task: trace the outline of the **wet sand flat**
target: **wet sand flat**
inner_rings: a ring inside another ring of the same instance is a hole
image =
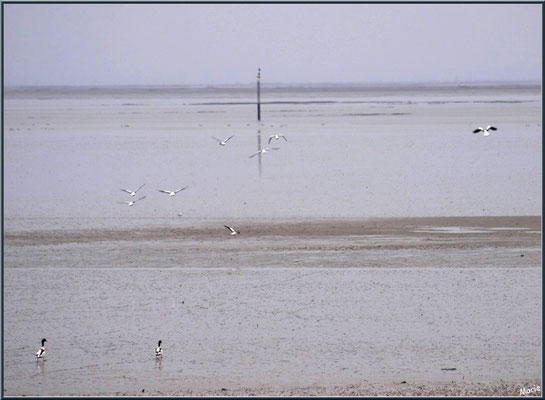
[[[72,268],[87,267],[111,267],[116,258],[123,261],[116,266],[123,267],[127,259],[132,259],[141,267],[153,268],[172,267],[208,267],[233,265],[240,267],[275,266],[376,267],[397,266],[402,257],[411,257],[415,265],[436,267],[473,265],[502,267],[497,261],[501,254],[528,250],[524,261],[531,259],[536,263],[534,247],[527,247],[529,243],[539,244],[541,229],[541,217],[449,217],[297,220],[265,220],[243,219],[235,227],[244,234],[231,238],[220,220],[191,221],[181,220],[170,226],[161,220],[151,224],[148,220],[130,229],[54,229],[39,231],[5,232],[7,266],[28,266],[28,258],[31,254],[43,265]],[[456,259],[457,251],[465,251],[465,259]],[[451,254],[451,259],[446,264],[445,254]],[[50,248],[63,250],[50,253]],[[74,258],[77,252],[80,258]]]
[[[540,385],[541,357],[541,217],[521,217],[345,219],[240,221],[241,236],[231,237],[219,221],[207,220],[178,227],[158,228],[147,222],[137,229],[19,231],[5,234],[5,349],[5,395],[415,395],[519,395],[520,388]],[[49,340],[47,362],[38,365],[33,358],[36,331]],[[164,359],[155,361],[152,350],[159,339],[163,340]]]

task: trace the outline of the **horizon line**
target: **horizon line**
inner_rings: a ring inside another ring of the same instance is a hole
[[[327,81],[317,82],[283,82],[279,81],[265,82],[261,82],[261,86],[278,87],[299,87],[312,86],[316,87],[325,86],[346,86],[381,87],[398,85],[407,86],[425,85],[436,86],[447,85],[445,86],[462,85],[506,85],[521,84],[534,86],[542,83],[541,79],[515,79],[513,80],[445,80],[423,81],[358,81],[336,82]],[[151,83],[97,84],[4,84],[3,90],[8,89],[41,88],[95,88],[136,87],[205,87],[209,88],[220,87],[253,87],[257,82],[238,82],[234,83]]]

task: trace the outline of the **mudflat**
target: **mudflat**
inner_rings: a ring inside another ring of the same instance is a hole
[[[316,395],[364,396],[385,395],[519,395],[521,390],[541,385],[541,216],[513,217],[450,217],[418,218],[241,220],[236,227],[242,234],[232,237],[220,221],[179,221],[180,226],[159,227],[147,221],[138,228],[22,231],[5,234],[5,322],[8,333],[5,345],[6,395],[182,395],[211,396]],[[43,336],[48,338],[46,363],[36,363],[31,345]],[[156,361],[152,351],[158,340],[163,340],[164,358]]]

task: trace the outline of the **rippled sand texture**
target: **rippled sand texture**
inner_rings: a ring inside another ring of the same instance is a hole
[[[263,88],[263,124],[255,122],[254,88],[145,88],[11,89],[6,92],[4,130],[4,394],[33,396],[88,395],[519,395],[520,389],[541,386],[541,280],[541,89],[529,86],[440,88]],[[256,151],[260,132],[262,145],[272,133],[284,133],[290,142],[274,142],[281,150],[263,155],[260,178],[258,158],[247,158]],[[117,203],[130,197],[119,189],[139,187],[146,198],[132,207]],[[499,130],[489,137],[471,134],[474,125],[496,124]],[[33,354],[46,336],[46,362],[37,363]],[[153,350],[160,338],[163,342],[164,360],[155,361]],[[172,198],[156,190],[190,187]],[[242,234],[232,238],[222,224],[234,225]],[[236,135],[224,148],[210,137],[224,138]]]
[[[195,395],[336,394],[486,394],[517,395],[521,387],[539,384],[541,365],[541,258],[539,217],[484,218],[456,219],[448,218],[281,223],[268,221],[257,228],[247,220],[239,237],[230,237],[220,223],[209,223],[189,231],[144,229],[133,232],[99,231],[23,233],[6,235],[5,308],[5,370],[7,394],[46,395],[105,395],[170,394]],[[46,363],[37,365],[32,354],[41,336],[48,337]],[[164,360],[155,362],[152,351],[158,339],[163,340]]]

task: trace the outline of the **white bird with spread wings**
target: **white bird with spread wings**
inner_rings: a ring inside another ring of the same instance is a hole
[[[233,135],[224,140],[221,140],[213,136],[211,137],[218,142],[220,146],[225,146],[227,142],[228,141],[235,136]]]
[[[276,147],[274,148],[264,148],[259,151],[256,153],[252,154],[249,158],[253,158],[255,156],[259,154],[264,154],[271,150],[277,150],[280,148]]]
[[[146,196],[143,196],[137,199],[137,200],[135,199],[130,201],[118,202],[120,204],[127,204],[129,206],[133,206],[136,202],[138,199],[138,201],[142,200],[146,198]]]
[[[239,234],[240,234],[240,232],[229,226],[225,225],[223,226],[228,229],[229,229],[231,233],[229,234],[233,236]]]
[[[284,135],[280,134],[274,134],[276,135],[271,135],[268,140],[269,145],[272,139],[279,140],[281,138],[283,138],[286,142],[288,141],[286,137]]]
[[[483,132],[483,136],[488,136],[490,135],[490,131],[496,131],[497,129],[496,127],[488,125],[485,129],[481,127],[479,127],[472,132],[475,134],[481,132]]]
[[[160,192],[165,193],[172,197],[173,196],[174,196],[179,192],[188,188],[188,186],[172,191],[168,190],[157,190]]]
[[[146,185],[144,184],[139,187],[139,188],[134,191],[133,191],[129,189],[119,189],[125,192],[130,194],[130,196],[135,196],[138,191],[143,187]]]

